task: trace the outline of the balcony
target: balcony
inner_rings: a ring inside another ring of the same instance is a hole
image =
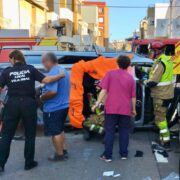
[[[60,19],[68,20],[72,22],[73,22],[73,13],[70,9],[66,8],[60,8]]]

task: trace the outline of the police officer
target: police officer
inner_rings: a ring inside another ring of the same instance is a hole
[[[18,50],[14,50],[9,54],[9,58],[10,62],[13,66],[8,68],[3,71],[0,77],[0,91],[4,86],[8,86],[8,100],[5,106],[6,110],[5,112],[4,121],[2,129],[2,137],[0,141],[0,172],[4,172],[4,167],[7,161],[10,151],[10,147],[11,141],[15,133],[17,127],[20,120],[22,120],[25,131],[25,147],[24,151],[25,161],[25,170],[31,169],[37,166],[38,164],[35,160],[34,162],[35,144],[36,128],[37,114],[36,109],[37,107],[35,99],[35,81],[38,81],[42,83],[48,83],[53,82],[58,80],[65,75],[62,73],[56,76],[46,77],[37,70],[32,66],[25,63],[25,59],[22,53]]]
[[[146,82],[147,86],[151,88],[151,95],[153,99],[154,111],[155,119],[155,123],[159,129],[160,131],[160,142],[165,148],[169,149],[170,147],[170,135],[168,127],[167,118],[166,120],[167,109],[171,101],[171,100],[174,96],[174,85],[173,68],[173,64],[171,60],[171,56],[169,56],[165,55],[165,47],[162,46],[155,50],[156,59],[155,60],[149,76],[149,80]]]

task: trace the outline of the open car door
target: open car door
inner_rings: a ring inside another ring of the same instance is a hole
[[[119,68],[116,62],[116,58],[106,58],[103,56],[99,56],[98,58],[87,62],[83,61],[83,60],[73,65],[71,72],[71,82],[70,101],[69,116],[71,125],[76,128],[82,128],[82,123],[85,119],[84,115],[83,114],[83,106],[84,108],[83,99],[84,90],[83,83],[83,78],[85,73],[86,73],[96,80],[101,80],[105,75],[108,71]],[[133,55],[127,55],[132,59]]]

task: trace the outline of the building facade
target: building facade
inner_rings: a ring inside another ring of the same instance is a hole
[[[63,28],[62,35],[70,37],[81,34],[82,30],[84,33],[84,26],[88,26],[82,22],[81,13],[81,0],[12,0],[0,0],[0,28],[5,29],[29,29],[29,36],[57,36],[57,31],[61,26],[65,28]]]
[[[141,38],[180,38],[180,0],[171,0],[170,3],[156,3],[153,7],[149,7],[147,11],[147,15],[140,23]]]
[[[87,4],[86,6],[82,0],[0,0],[0,29],[3,29],[3,32],[10,30],[8,29],[18,32],[16,36],[17,38],[22,31],[22,36],[25,31],[28,32],[26,37],[48,37],[42,44],[46,44],[47,39],[56,38],[62,44],[64,43],[66,49],[71,46],[74,48],[74,46],[79,47],[80,50],[83,50],[84,46],[90,46],[95,43],[103,47],[108,47],[109,43],[108,28],[108,9],[105,3],[101,3],[95,2],[95,4]],[[8,32],[5,36],[9,37]]]
[[[99,45],[106,48],[107,49],[108,49],[109,43],[109,12],[108,7],[107,7],[105,2],[100,2],[88,1],[84,1],[83,4],[89,6],[94,6],[98,8],[98,27],[99,31],[98,42]]]
[[[89,6],[83,5],[82,8],[81,12],[83,21],[87,22],[88,24],[88,34],[92,39],[92,43],[95,43],[99,45],[98,42],[99,39],[98,38],[100,34],[98,27],[98,7],[96,6]]]
[[[3,29],[28,29],[29,31],[29,36],[45,36],[47,33],[47,14],[48,8],[46,5],[46,0],[41,0],[42,2],[40,3],[33,0],[0,0],[0,28]]]

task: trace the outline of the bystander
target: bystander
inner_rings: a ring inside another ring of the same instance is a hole
[[[101,160],[108,162],[112,162],[112,154],[114,138],[116,126],[117,124],[119,128],[119,142],[120,150],[119,152],[122,159],[127,159],[128,154],[129,132],[131,124],[131,117],[136,115],[136,111],[135,107],[136,97],[135,82],[132,76],[127,71],[127,69],[130,65],[130,59],[126,56],[120,56],[117,61],[118,65],[119,65],[119,69],[108,72],[105,77],[101,80],[100,86],[102,89],[99,95],[98,99],[96,103],[91,110],[95,111],[95,110],[105,98],[105,137],[104,141],[105,145],[105,150],[101,156],[100,155]]]
[[[69,74],[65,69],[58,65],[58,62],[56,56],[52,53],[48,53],[43,56],[43,61],[42,59],[43,64],[48,71],[49,71],[48,75],[50,76],[59,74],[60,72],[64,72],[65,76],[65,77],[56,82],[45,85],[43,89],[43,94],[41,95],[41,99],[44,105],[43,106],[43,112],[44,127],[45,135],[48,136],[52,136],[52,141],[55,149],[55,153],[47,159],[53,161],[62,161],[68,158],[67,147],[66,147],[64,131],[64,124],[67,117],[69,104],[70,83]]]

